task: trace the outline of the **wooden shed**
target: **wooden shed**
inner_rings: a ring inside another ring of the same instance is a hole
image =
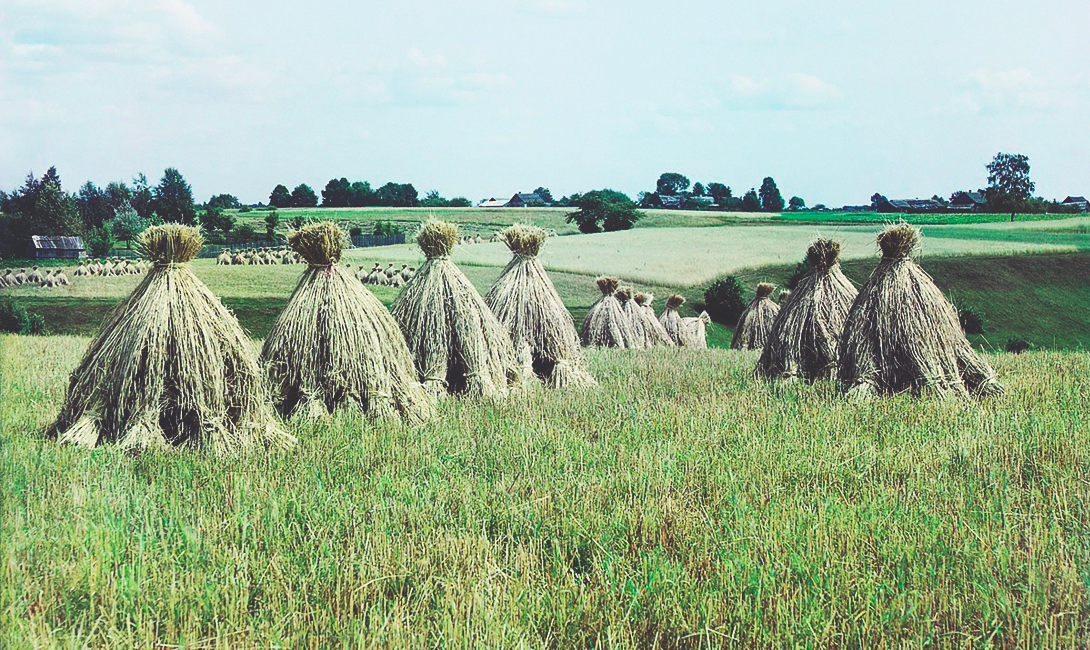
[[[86,257],[84,244],[81,237],[75,236],[31,236],[28,243],[27,256],[31,259],[77,259]]]

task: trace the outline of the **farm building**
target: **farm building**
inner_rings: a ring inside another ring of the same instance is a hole
[[[880,213],[907,213],[911,214],[944,212],[945,206],[932,199],[912,199],[894,200],[882,199],[877,205],[877,211]]]
[[[1082,196],[1067,196],[1062,203],[1062,205],[1067,206],[1074,206],[1083,211],[1088,211],[1088,200]]]
[[[515,194],[508,200],[497,199],[494,197],[482,201],[477,205],[484,208],[507,207],[512,208],[526,207],[532,205],[548,205],[538,193],[520,193]]]
[[[949,207],[954,210],[979,211],[985,207],[987,202],[983,192],[976,192],[958,191],[951,198]]]
[[[81,237],[75,236],[32,236],[28,242],[27,253],[28,258],[35,259],[78,259],[86,256],[84,244]]]

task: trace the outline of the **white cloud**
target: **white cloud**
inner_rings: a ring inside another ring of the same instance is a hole
[[[978,70],[964,77],[961,84],[961,92],[953,96],[951,102],[955,111],[973,114],[997,114],[1002,113],[1048,111],[1075,106],[1078,99],[1064,79],[1042,79],[1025,67],[1018,67],[1007,70]]]
[[[792,73],[769,78],[756,79],[745,75],[729,74],[724,83],[724,103],[728,108],[739,109],[806,109],[826,107],[840,101],[842,94],[838,88],[814,75],[802,73]]]

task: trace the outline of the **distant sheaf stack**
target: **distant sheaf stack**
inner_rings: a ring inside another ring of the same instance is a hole
[[[587,346],[624,348],[633,347],[634,338],[629,320],[625,315],[623,307],[615,294],[620,281],[614,277],[600,277],[595,281],[602,295],[591,306],[582,323],[580,334],[582,345]]]
[[[412,358],[398,325],[382,303],[339,264],[347,236],[335,223],[324,222],[304,226],[288,235],[288,244],[309,263],[284,310],[274,323],[262,350],[261,358],[273,391],[273,403],[282,415],[321,418],[341,408],[354,408],[375,419],[399,418],[407,423],[421,423],[434,417],[433,404],[418,381]]]
[[[636,293],[632,302],[626,308],[626,312],[630,313],[635,327],[640,327],[644,333],[645,347],[660,346],[671,346],[675,345],[656,315],[653,308],[654,294],[649,293]]]
[[[740,316],[735,329],[731,344],[731,349],[762,349],[767,341],[773,322],[781,308],[771,300],[771,295],[775,288],[773,284],[761,282],[758,286],[754,298]]]
[[[772,328],[757,367],[757,373],[767,379],[802,379],[808,381],[837,378],[838,350],[846,319],[858,292],[839,266],[840,242],[819,238],[809,246],[806,257],[811,269],[798,283],[794,291],[789,293],[773,323]]]
[[[424,386],[434,395],[463,394],[479,397],[504,397],[509,387],[520,379],[520,369],[508,332],[497,320],[476,289],[449,257],[459,233],[456,225],[432,219],[423,225],[416,239],[427,259],[404,287],[391,308],[391,313],[400,326]],[[396,283],[401,283],[401,271],[391,277]]]
[[[677,311],[686,301],[684,297],[677,294],[671,294],[667,299],[666,305],[663,314],[659,317],[659,321],[667,335],[675,346],[684,346],[686,342],[684,332],[684,328],[681,317]]]
[[[546,238],[545,231],[536,227],[516,224],[502,231],[503,240],[512,252],[513,257],[485,296],[485,301],[500,323],[506,327],[516,351],[527,372],[531,370],[551,387],[584,387],[596,385],[595,381],[586,370],[579,339],[570,313],[562,302],[537,256]]]
[[[882,258],[850,309],[839,348],[839,379],[853,397],[864,398],[872,395],[905,392],[919,394],[925,391],[994,395],[1004,391],[991,366],[976,354],[963,333],[957,313],[927,273],[914,263],[910,256],[919,239],[919,231],[906,223],[889,226],[877,236]]]

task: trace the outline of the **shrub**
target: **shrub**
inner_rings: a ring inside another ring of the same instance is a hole
[[[1007,352],[1018,354],[1035,349],[1035,345],[1024,336],[1020,335],[1008,339],[1005,348]]]
[[[43,335],[46,329],[44,317],[40,314],[28,313],[25,307],[9,297],[1,297],[0,302],[0,331],[10,333]]]
[[[986,324],[985,314],[977,307],[970,305],[966,305],[962,307],[958,307],[958,315],[961,326],[965,333],[970,334],[982,334],[985,332]]]
[[[103,226],[90,229],[84,238],[84,242],[93,257],[102,257],[107,256],[117,243],[109,228]]]
[[[373,234],[378,236],[395,235],[404,232],[402,227],[390,221],[376,220],[374,227]]]
[[[361,226],[351,226],[349,233],[351,237],[357,237],[362,236],[363,232]]]
[[[741,314],[747,306],[746,297],[746,289],[735,276],[727,276],[716,281],[707,288],[704,293],[705,311],[717,322],[732,326],[736,324]]]
[[[252,208],[248,206],[243,206],[237,210],[240,213],[247,213],[252,211]]]
[[[796,266],[792,274],[787,280],[785,284],[785,288],[793,291],[797,286],[797,285],[806,274],[809,273],[812,267],[808,258],[804,256],[803,260],[796,264]]]
[[[240,225],[235,228],[234,231],[235,238],[238,243],[244,243],[251,242],[257,238],[257,232],[255,228],[252,224],[247,222]]]

